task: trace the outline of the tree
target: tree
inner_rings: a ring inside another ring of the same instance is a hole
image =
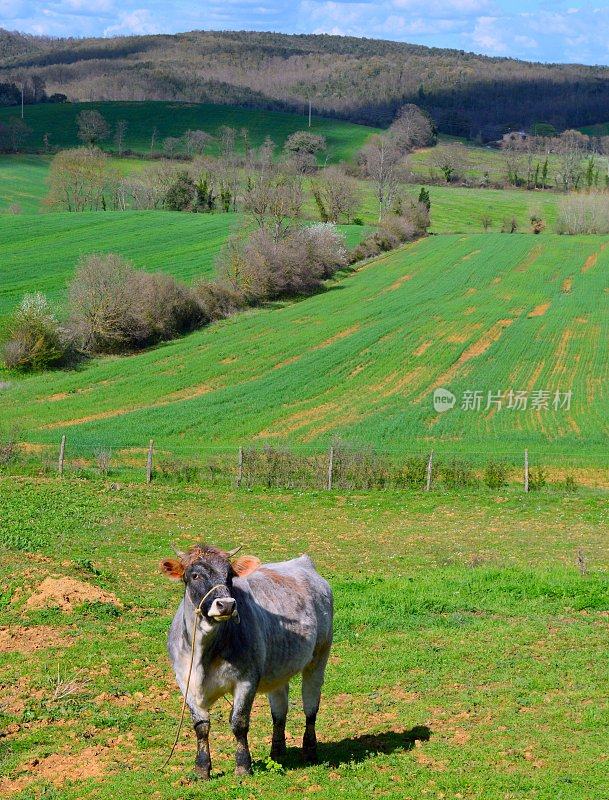
[[[453,182],[459,179],[463,174],[467,166],[467,152],[463,146],[459,144],[450,144],[446,145],[438,146],[433,150],[431,157],[431,162],[432,166],[440,171],[444,179],[448,183]]]
[[[390,137],[381,135],[373,135],[360,153],[360,162],[363,172],[373,183],[379,210],[378,219],[381,220],[385,211],[389,208],[395,197],[399,184],[399,167],[401,159],[401,154]]]
[[[2,355],[6,368],[25,371],[38,371],[60,364],[66,353],[67,345],[58,322],[50,307],[46,297],[42,293],[25,294],[20,305],[7,321],[5,338],[2,348]]]
[[[298,172],[303,173],[310,171],[316,166],[316,155],[326,149],[326,142],[325,137],[311,133],[307,131],[297,131],[288,137],[284,145],[284,151],[288,159],[295,167]]]
[[[115,130],[114,141],[118,154],[121,155],[123,154],[125,147],[125,137],[128,125],[128,121],[123,119],[116,121]]]
[[[418,202],[426,207],[428,211],[430,211],[431,205],[431,200],[429,190],[423,186],[420,190],[418,198]]]
[[[30,127],[21,119],[17,117],[10,117],[6,124],[0,121],[0,150],[8,150],[15,152],[21,149],[32,132]]]
[[[187,130],[183,136],[185,152],[190,156],[199,155],[203,155],[205,150],[213,139],[213,137],[205,131],[196,129],[198,130]]]
[[[399,150],[404,154],[412,151],[413,149],[432,145],[435,141],[436,135],[435,129],[430,117],[417,106],[413,104],[407,104],[400,109],[389,130]]]
[[[179,211],[185,211],[192,210],[194,205],[197,191],[197,187],[187,171],[182,171],[177,175],[173,184],[169,187],[164,200],[164,205],[168,210]]]
[[[271,237],[275,242],[286,236],[296,219],[300,216],[303,199],[301,182],[288,176],[270,177],[262,176],[257,179],[250,181],[244,196],[244,210],[251,215],[257,226],[270,232]]]
[[[99,111],[93,110],[83,110],[78,115],[76,119],[78,128],[78,138],[86,145],[90,147],[96,146],[102,141],[108,138],[110,131],[107,121]]]
[[[163,151],[164,155],[168,158],[174,158],[179,152],[183,145],[183,140],[178,137],[166,137],[163,141]]]
[[[356,182],[337,167],[330,167],[323,171],[311,184],[311,189],[320,213],[321,222],[337,223],[343,220],[348,223],[357,210],[360,200],[359,190]]]
[[[45,200],[46,204],[54,208],[70,211],[81,212],[87,210],[105,210],[105,194],[115,178],[115,173],[112,169],[105,154],[98,149],[86,148],[74,148],[59,152],[52,160],[49,173],[49,192]]]

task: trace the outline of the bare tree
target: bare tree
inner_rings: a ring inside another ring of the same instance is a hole
[[[244,195],[244,210],[250,214],[259,228],[269,230],[273,240],[277,241],[287,235],[295,220],[300,217],[303,199],[302,188],[300,180],[286,176],[280,176],[275,179],[271,177],[261,177],[251,182]]]
[[[21,119],[17,117],[10,117],[6,123],[0,122],[0,150],[9,150],[13,152],[17,152],[21,149],[32,132],[31,128]]]
[[[319,210],[322,222],[330,222],[337,223],[343,220],[347,222],[352,218],[360,203],[360,195],[356,181],[349,177],[339,167],[329,167],[311,181],[311,189]]]
[[[468,165],[468,154],[466,148],[457,143],[438,146],[434,148],[431,157],[432,168],[439,170],[444,179],[447,183],[454,182],[462,177]]]
[[[83,110],[78,115],[76,119],[78,127],[78,138],[86,145],[90,147],[96,146],[102,141],[108,138],[110,131],[107,121],[99,111],[93,110]]]
[[[205,150],[213,139],[213,137],[205,131],[196,129],[198,130],[187,130],[183,136],[185,152],[190,156],[203,155]]]
[[[166,137],[163,141],[163,154],[168,158],[174,158],[179,152],[183,145],[182,139],[178,137]]]
[[[114,143],[117,151],[119,155],[123,154],[125,147],[125,137],[128,125],[127,120],[122,119],[117,121],[115,126]]]
[[[49,192],[45,200],[46,204],[52,207],[77,212],[88,210],[105,210],[106,205],[105,196],[115,178],[115,172],[111,167],[105,154],[101,150],[90,148],[75,148],[59,152],[52,160],[49,174]]]
[[[435,134],[433,125],[430,118],[417,106],[413,104],[407,104],[401,108],[389,129],[397,147],[404,153],[410,153],[413,149],[433,145]]]
[[[373,183],[379,210],[378,219],[381,220],[385,212],[390,206],[394,199],[399,186],[399,170],[401,155],[391,137],[380,135],[373,135],[360,153],[360,162],[364,173]]]
[[[287,139],[284,145],[284,151],[289,161],[295,168],[297,172],[302,173],[310,172],[315,168],[317,155],[326,149],[326,142],[325,137],[311,133],[307,131],[297,131],[290,135]]]

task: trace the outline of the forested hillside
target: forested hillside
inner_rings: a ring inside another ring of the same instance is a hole
[[[529,127],[538,122],[550,123],[559,129],[579,127],[605,121],[609,99],[609,69],[576,65],[547,65],[385,41],[323,35],[288,35],[272,33],[198,31],[174,35],[138,36],[107,39],[51,39],[14,34],[0,31],[0,82],[26,81],[35,96],[43,80],[48,95],[65,94],[69,100],[174,100],[242,105],[265,109],[303,111],[310,99],[317,113],[378,125],[388,124],[401,104],[413,102],[430,112],[442,132],[491,140],[508,128]]]

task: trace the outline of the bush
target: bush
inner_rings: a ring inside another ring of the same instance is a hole
[[[540,466],[541,467],[534,467],[529,470],[529,490],[534,491],[543,488],[547,482],[546,473],[544,468]]]
[[[572,474],[566,474],[564,482],[564,490],[571,492],[576,492],[578,489],[578,485],[575,478]]]
[[[163,274],[153,274],[135,270],[131,264],[115,253],[88,256],[78,268],[69,290],[70,322],[80,349],[86,353],[113,353],[146,346],[192,330],[206,320],[193,290],[179,283],[173,277]]]
[[[477,479],[473,470],[470,465],[463,461],[459,460],[454,460],[441,466],[440,471],[442,482],[449,488],[458,488],[471,487],[477,483]]]
[[[563,199],[559,206],[557,225],[557,232],[563,234],[603,234],[609,232],[609,196],[605,194],[588,194],[586,195],[571,195]]]
[[[347,259],[344,239],[332,224],[318,224],[310,227],[290,229],[280,238],[275,238],[269,229],[259,228],[246,240],[234,238],[227,243],[218,261],[217,268],[220,282],[229,286],[249,302],[254,303],[284,297],[311,293],[319,287],[323,279],[331,276],[338,269],[346,265]]]
[[[19,452],[18,437],[14,432],[0,438],[0,469],[11,465],[18,461],[19,457]]]
[[[217,282],[201,282],[196,286],[195,290],[201,312],[205,320],[209,322],[230,316],[243,308],[246,303],[245,299],[241,293],[225,283]]]
[[[2,349],[4,363],[7,368],[23,371],[40,371],[61,364],[66,357],[69,348],[67,339],[52,311],[45,296],[41,293],[25,294],[19,307],[8,320],[6,337]]]
[[[501,462],[489,461],[486,466],[483,479],[486,486],[492,489],[496,489],[505,486],[507,482],[508,472],[507,465]]]

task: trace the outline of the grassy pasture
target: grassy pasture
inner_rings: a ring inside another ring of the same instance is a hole
[[[481,146],[470,143],[464,142],[461,152],[464,158],[464,164],[463,175],[470,180],[483,182],[485,178],[493,182],[507,182],[506,153],[500,149],[488,146]],[[440,170],[434,166],[434,148],[424,148],[410,155],[408,161],[410,169],[423,180],[428,179],[431,173],[441,177]],[[548,175],[547,184],[553,186],[559,178],[560,167],[560,158],[553,154],[548,154]],[[533,173],[536,163],[540,163],[540,172],[547,155],[541,153],[532,155]],[[520,154],[519,159],[523,166],[517,171],[521,179],[526,178],[526,154]],[[449,143],[441,137],[440,146]],[[601,159],[600,166],[605,165],[606,159]]]
[[[214,273],[214,260],[229,236],[243,229],[247,222],[241,214],[191,214],[161,211],[128,211],[116,212],[53,213],[33,217],[29,215],[0,215],[0,316],[17,304],[25,292],[41,291],[54,301],[64,301],[66,287],[80,258],[90,253],[117,252],[132,260],[136,266],[151,271],[165,271],[188,283],[211,278]],[[353,246],[370,230],[365,226],[339,226],[345,235],[349,246]]]
[[[19,424],[26,441],[52,445],[66,432],[73,453],[91,453],[94,447],[140,448],[154,435],[159,447],[187,456],[266,441],[315,450],[326,446],[334,434],[402,455],[434,448],[437,452],[488,458],[495,455],[520,456],[527,446],[535,458],[561,465],[574,462],[607,468],[609,365],[604,354],[609,331],[608,238],[480,234],[431,237],[372,261],[318,295],[298,302],[247,312],[185,338],[135,356],[99,359],[75,372],[55,372],[15,381],[0,393],[0,425],[10,428],[19,407]],[[520,390],[573,391],[571,409],[517,411],[485,406],[488,392]],[[448,414],[435,413],[431,399],[435,387],[450,388],[460,400]],[[480,411],[461,411],[460,401],[465,390],[483,392]]]
[[[224,105],[150,101],[136,102],[101,102],[33,105],[25,107],[25,121],[33,131],[25,146],[36,151],[42,150],[44,133],[48,133],[50,148],[59,149],[78,145],[76,116],[83,110],[99,110],[114,131],[117,120],[126,120],[128,124],[125,137],[125,148],[141,153],[161,150],[163,138],[180,136],[188,129],[201,129],[215,136],[222,125],[248,129],[252,147],[258,147],[268,134],[280,148],[289,135],[296,131],[308,129],[308,119],[306,115],[250,109]],[[377,129],[343,121],[313,116],[311,131],[325,136],[327,144],[327,156],[330,161],[350,160]],[[0,109],[0,121],[5,121],[18,112],[13,108]],[[114,149],[113,134],[102,146]],[[151,138],[156,128],[155,145],[151,149]],[[212,155],[217,148],[217,144],[209,148]]]
[[[0,719],[4,730],[0,793],[15,800],[112,800],[116,798],[178,800],[211,796],[224,800],[304,796],[353,799],[365,797],[500,800],[596,800],[607,795],[608,666],[606,656],[609,604],[606,497],[591,492],[565,498],[547,491],[528,497],[515,493],[453,494],[242,492],[124,485],[119,489],[76,481],[38,481],[0,477],[0,534],[5,544],[0,574],[3,617],[0,692]],[[165,636],[181,590],[158,575],[158,561],[169,553],[170,539],[187,546],[203,534],[221,547],[238,544],[267,561],[309,552],[332,583],[336,601],[335,639],[318,721],[321,765],[304,767],[297,747],[303,730],[297,680],[294,684],[288,721],[288,755],[282,768],[268,763],[270,720],[265,697],[256,700],[250,737],[256,773],[238,782],[232,777],[234,744],[226,721],[228,708],[221,700],[212,712],[213,782],[201,785],[192,774],[195,738],[187,724],[172,763],[159,772],[174,735],[180,704],[165,650]],[[85,604],[68,611],[28,608],[27,601],[49,575],[71,578],[111,593],[124,605]],[[575,565],[577,550],[584,552],[587,571],[583,576]]]

